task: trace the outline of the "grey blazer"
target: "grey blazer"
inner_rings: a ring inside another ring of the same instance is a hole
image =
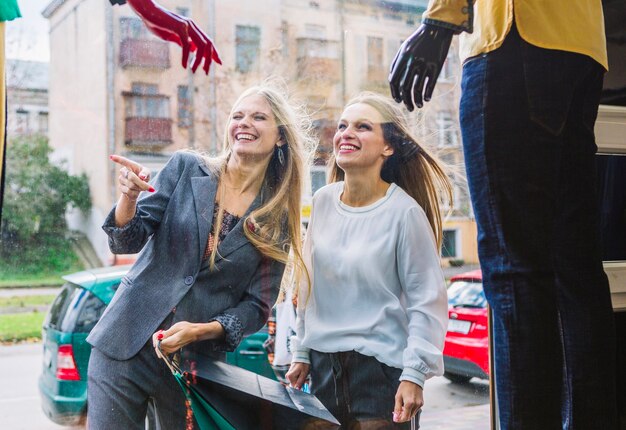
[[[111,359],[127,360],[139,352],[164,320],[168,317],[196,282],[212,224],[218,179],[216,175],[209,171],[201,159],[191,153],[177,152],[154,180],[155,193],[145,193],[138,202],[136,215],[128,224],[120,228],[115,226],[114,207],[102,227],[109,236],[109,246],[113,253],[141,253],[134,265],[123,279],[112,301],[86,340]],[[243,336],[254,333],[263,326],[276,299],[284,269],[284,264],[263,257],[243,234],[243,217],[219,245],[215,271],[211,272],[205,282],[194,289],[194,306],[185,306],[188,315],[176,315],[176,320],[195,322],[219,321],[224,327],[226,333],[225,340],[210,342],[215,350],[229,351],[235,349]],[[262,204],[263,189],[245,214]]]

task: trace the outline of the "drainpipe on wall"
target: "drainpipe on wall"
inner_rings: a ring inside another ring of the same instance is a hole
[[[346,100],[346,85],[347,87],[346,78],[346,41],[345,18],[345,5],[344,0],[338,0],[339,6],[340,31],[341,33],[341,86],[342,106],[345,106]]]
[[[191,111],[190,113],[191,119],[188,130],[188,147],[191,149],[195,149],[195,142],[196,138],[195,133],[195,114],[196,112],[194,100],[195,88],[194,79],[194,75],[192,72],[191,67],[187,64],[187,84],[188,90],[189,104]],[[194,20],[193,13],[193,0],[189,5],[189,17]],[[201,65],[199,70],[201,71]]]
[[[114,52],[115,52],[113,28],[113,8],[106,5],[105,10],[106,53],[106,82],[107,112],[106,116],[107,120],[107,143],[108,155],[115,154],[116,150],[115,139],[116,132],[115,109],[115,69]],[[105,161],[109,167],[108,184],[110,189],[111,203],[111,207],[116,198],[116,188],[114,179],[116,176],[116,165],[109,161],[108,157]],[[117,257],[114,253],[112,265],[117,264]]]
[[[215,156],[219,151],[217,128],[217,110],[215,72],[216,66],[214,63],[209,72],[209,104],[210,128],[211,130],[210,135],[211,143],[210,141],[209,151]],[[216,43],[216,19],[215,15],[216,11],[215,4],[215,0],[207,0],[208,15],[209,17],[207,31],[210,38]]]
[[[195,143],[196,139],[195,130],[195,122],[196,120],[194,99],[195,87],[193,74],[190,66],[188,66],[187,79],[188,94],[189,100],[189,105],[191,110],[190,115],[191,119],[189,124],[188,133],[188,145],[189,149],[195,149]]]

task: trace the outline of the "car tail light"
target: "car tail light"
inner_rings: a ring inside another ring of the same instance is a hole
[[[73,349],[72,345],[60,345],[58,349],[57,356],[57,368],[56,375],[57,379],[62,380],[80,380],[80,376],[78,371],[74,357]]]

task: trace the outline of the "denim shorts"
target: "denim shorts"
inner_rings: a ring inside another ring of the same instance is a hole
[[[332,353],[325,353],[312,350],[310,355],[311,361],[311,386],[312,392],[339,421],[343,430],[385,430],[410,429],[410,423],[393,423],[392,418],[395,401],[395,395],[399,386],[402,370],[388,366],[380,362],[376,358],[351,351]],[[419,411],[416,420],[416,425],[419,421]]]

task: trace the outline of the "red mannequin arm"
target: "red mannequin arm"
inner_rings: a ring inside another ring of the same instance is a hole
[[[204,63],[203,70],[208,74],[212,60],[221,65],[221,61],[212,41],[191,19],[180,16],[164,8],[157,4],[152,0],[127,0],[127,3],[144,22],[148,29],[155,35],[164,40],[176,43],[181,46],[183,50],[182,57],[182,64],[185,69],[188,64],[189,52],[197,49],[196,58],[192,67],[194,73],[204,58]]]

